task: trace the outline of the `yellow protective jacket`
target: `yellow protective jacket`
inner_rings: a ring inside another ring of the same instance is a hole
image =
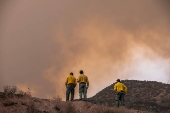
[[[114,86],[114,90],[117,92],[121,92],[122,91],[127,92],[128,89],[127,88],[123,83],[117,82]]]
[[[86,75],[82,74],[81,73],[78,77],[77,81],[78,83],[82,83],[82,82],[87,84],[88,87],[89,85],[88,77]]]
[[[68,75],[70,76],[67,76],[65,84],[66,85],[71,83],[76,85],[77,83],[76,82],[76,78],[72,75]]]

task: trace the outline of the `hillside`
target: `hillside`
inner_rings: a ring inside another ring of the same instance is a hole
[[[124,107],[117,108],[104,106],[102,105],[98,105],[87,102],[81,101],[67,101],[69,102],[62,101],[60,97],[58,97],[48,100],[50,99],[42,99],[36,98],[26,94],[22,95],[21,94],[9,95],[4,94],[6,93],[0,92],[0,113],[88,113],[86,112],[91,113],[150,113],[152,112],[133,110],[129,110]]]
[[[16,87],[14,86],[5,86],[4,88],[4,92],[0,92],[0,113],[88,113],[86,112],[91,113],[150,113],[152,112],[138,110],[128,109],[124,107],[117,108],[113,107],[109,107],[107,106],[94,104],[89,102],[81,101],[67,101],[69,102],[61,101],[63,100],[59,97],[57,97],[50,99],[42,99],[34,97],[32,97],[30,92],[24,92],[20,90],[18,91]]]
[[[125,97],[125,103],[127,108],[130,109],[146,110],[146,111],[163,112],[170,113],[170,84],[166,84],[154,81],[146,81],[128,80],[122,80],[121,82],[125,84],[128,88],[128,92]],[[94,96],[88,99],[89,102],[96,104],[110,106],[110,107],[115,106],[115,92],[113,91],[113,87],[115,83],[114,83],[109,86],[105,88],[99,92]]]
[[[92,113],[147,113],[151,112],[164,113],[170,113],[170,84],[166,84],[158,82],[152,81],[145,81],[129,80],[125,80],[121,82],[124,83],[128,88],[128,92],[125,97],[125,101],[126,107],[115,108],[115,92],[113,91],[113,87],[114,83],[107,87],[102,90],[92,97],[87,100],[86,102],[82,101],[76,101],[68,102],[62,101],[60,97],[58,97],[48,100],[50,99],[42,99],[36,98],[31,96],[30,92],[17,91],[17,87],[9,87],[11,86],[4,87],[4,92],[0,92],[0,113],[87,113],[85,112]]]

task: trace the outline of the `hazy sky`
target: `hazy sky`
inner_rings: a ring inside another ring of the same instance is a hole
[[[2,91],[4,85],[15,85],[24,90],[30,88],[33,96],[44,98],[50,98],[59,94],[63,98],[65,98],[65,87],[64,83],[67,75],[71,72],[73,72],[76,78],[79,74],[79,70],[84,70],[84,73],[89,77],[90,85],[88,92],[88,97],[95,95],[98,91],[115,82],[116,78],[124,79],[147,80],[157,81],[166,83],[170,82],[170,9],[170,4],[169,0],[80,0],[76,0],[72,1],[68,0],[43,0],[39,1],[31,0],[27,1],[19,0],[11,1],[1,0],[0,5],[0,90]],[[76,98],[78,98],[78,86],[76,89]]]

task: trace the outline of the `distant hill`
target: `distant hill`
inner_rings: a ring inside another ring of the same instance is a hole
[[[152,81],[146,81],[128,80],[122,80],[121,82],[125,84],[128,88],[128,92],[125,97],[125,103],[127,108],[131,109],[144,110],[149,111],[170,113],[170,84],[165,84],[160,82]],[[115,106],[115,92],[113,91],[113,87],[115,83],[114,83],[109,86],[105,88],[99,92],[94,96],[88,99],[89,102],[96,104],[110,106],[110,107]]]

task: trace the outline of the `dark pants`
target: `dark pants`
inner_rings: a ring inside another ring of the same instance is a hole
[[[124,101],[124,97],[125,93],[123,92],[118,92],[116,95],[116,106],[119,107],[121,105],[125,106]]]
[[[84,95],[84,99],[83,100],[86,100],[87,98],[87,90],[86,83],[80,83],[79,86],[79,92],[80,100],[82,100],[82,94]]]
[[[66,101],[70,100],[69,99],[70,94],[71,92],[71,100],[75,99],[74,98],[74,91],[75,85],[73,84],[68,84],[67,86],[66,97]]]

